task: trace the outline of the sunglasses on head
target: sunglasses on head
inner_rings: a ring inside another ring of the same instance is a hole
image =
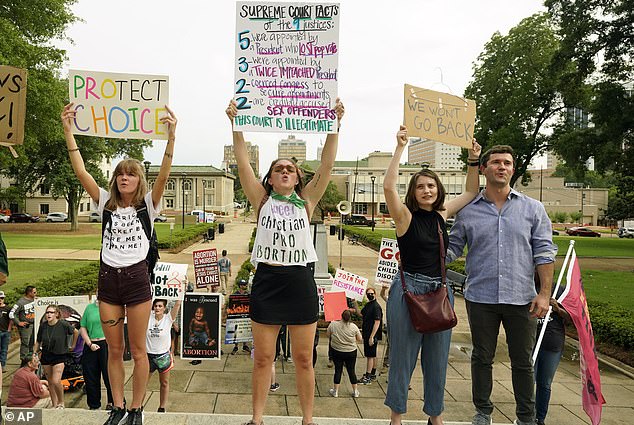
[[[291,173],[295,173],[297,170],[296,166],[291,164],[287,164],[289,165],[275,165],[272,170],[277,173],[281,173],[285,168],[287,172]]]

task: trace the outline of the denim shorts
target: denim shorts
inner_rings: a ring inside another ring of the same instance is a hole
[[[133,265],[126,267],[112,267],[100,261],[100,266],[98,282],[98,299],[106,303],[114,305],[136,305],[151,300],[152,296],[147,261],[143,260]]]

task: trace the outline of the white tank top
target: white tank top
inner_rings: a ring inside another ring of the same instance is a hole
[[[289,202],[277,200],[269,197],[260,210],[257,226],[257,231],[252,253],[251,262],[255,267],[260,262],[277,265],[305,265],[318,260],[310,230],[310,224],[307,213],[306,208],[299,208]]]

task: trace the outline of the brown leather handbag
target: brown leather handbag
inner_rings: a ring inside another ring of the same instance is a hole
[[[445,254],[443,233],[439,223],[437,221],[440,244],[440,256],[442,280],[442,284],[437,290],[422,294],[411,294],[406,287],[402,261],[400,270],[402,286],[407,304],[412,324],[417,332],[426,334],[439,332],[453,328],[457,325],[457,318],[448,296],[448,289],[446,283]]]

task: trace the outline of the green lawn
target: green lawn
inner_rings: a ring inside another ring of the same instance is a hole
[[[57,234],[42,234],[20,233],[3,232],[2,237],[6,245],[10,249],[78,249],[99,250],[101,246],[101,240],[98,233],[74,235],[69,232]],[[155,223],[155,227],[158,240],[170,239],[170,223]],[[99,233],[101,224],[91,224]],[[174,232],[181,230],[181,226],[175,226]],[[187,228],[196,224],[186,224]]]
[[[606,271],[582,270],[582,279],[587,299],[591,302],[593,301],[602,302],[610,305],[622,307],[634,312],[634,272],[618,272]],[[565,284],[565,275],[561,282]],[[554,276],[558,276],[558,270]]]
[[[18,259],[14,260],[10,260],[9,267],[10,274],[6,284],[0,288],[9,294],[15,288],[22,288],[28,284],[32,284],[43,278],[60,272],[73,270],[86,264],[86,261],[76,260],[61,260]]]
[[[571,239],[575,240],[575,249],[579,257],[621,257],[634,258],[634,239],[602,238],[577,237],[563,236],[553,236],[553,241],[559,246],[558,256],[565,256]],[[375,232],[387,238],[396,239],[395,229],[384,229],[375,228]],[[367,229],[365,226],[359,229]]]

